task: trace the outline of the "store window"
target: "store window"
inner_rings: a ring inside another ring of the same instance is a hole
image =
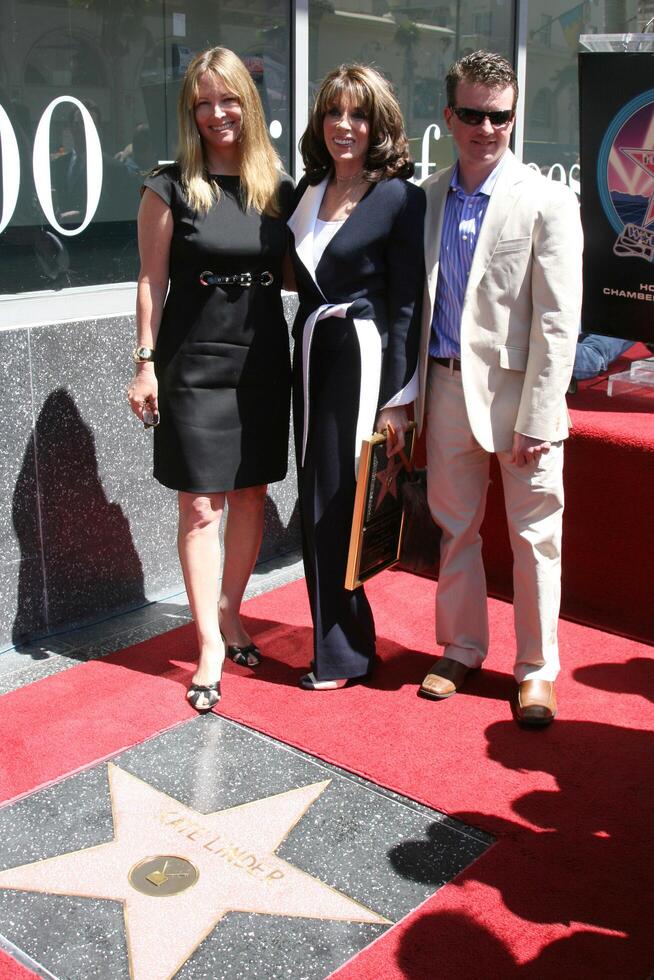
[[[175,157],[177,137],[176,106],[180,81],[191,58],[206,47],[222,43],[242,56],[259,90],[274,143],[287,169],[290,164],[290,0],[217,0],[208,4],[193,0],[64,0],[14,0],[0,5],[0,294],[134,281],[138,271],[135,222],[143,174],[159,162]]]
[[[460,56],[480,48],[496,51],[511,59],[513,50],[513,6],[510,0],[453,0],[449,5],[437,0],[309,0],[310,32],[309,68],[311,103],[322,78],[336,65],[347,62],[358,62],[379,67],[394,86],[402,108],[419,179],[453,161],[452,141],[443,123],[445,100],[444,78],[449,65]]]
[[[652,12],[651,0],[595,0],[571,5],[570,0],[529,0],[526,75],[523,159],[554,179],[564,181],[579,191],[579,136],[578,55],[580,34],[636,32],[643,29]]]

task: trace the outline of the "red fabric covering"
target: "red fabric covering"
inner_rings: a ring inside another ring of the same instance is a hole
[[[3,750],[0,772],[0,802],[18,797],[87,766],[92,760],[99,761],[194,716],[195,712],[180,695],[189,683],[195,651],[193,629],[188,626],[101,660],[88,663],[11,692],[0,699],[0,740]]]
[[[574,436],[583,436],[605,440],[609,439],[621,446],[640,448],[652,453],[654,440],[654,397],[634,394],[608,397],[608,376],[628,370],[634,361],[652,356],[643,343],[636,343],[610,366],[609,370],[596,378],[579,382],[578,392],[567,397],[572,421],[572,432]]]
[[[573,427],[566,445],[565,474],[566,509],[564,516],[562,596],[561,615],[567,618],[647,642],[654,643],[654,617],[652,595],[654,571],[654,397],[607,397],[607,373],[595,379],[580,383],[578,393],[567,398]],[[499,468],[493,459],[486,514],[482,529],[489,593],[502,598],[512,598],[512,560],[504,510],[504,501]],[[646,346],[637,343],[611,367],[610,373],[627,370],[631,361],[649,356]],[[420,457],[424,462],[424,448],[420,446]]]
[[[547,730],[521,730],[511,717],[513,643],[511,606],[491,600],[492,645],[488,668],[476,675],[464,692],[440,704],[416,697],[416,687],[433,659],[433,582],[390,571],[368,585],[378,628],[380,661],[370,682],[335,692],[303,692],[295,686],[310,657],[309,616],[303,581],[249,601],[246,621],[267,657],[257,674],[227,665],[221,713],[497,835],[498,840],[480,860],[337,973],[340,980],[394,978],[454,980],[495,977],[546,980],[581,976],[645,980],[653,965],[650,925],[654,674],[651,647],[565,622],[561,624],[562,676],[559,683],[560,715]],[[104,660],[85,664],[2,697],[0,739],[3,746],[2,798],[12,798],[193,716],[183,697],[194,648],[193,628],[185,627]]]
[[[0,950],[0,977],[3,980],[33,980],[36,976],[36,974],[19,964],[11,957],[2,950]]]

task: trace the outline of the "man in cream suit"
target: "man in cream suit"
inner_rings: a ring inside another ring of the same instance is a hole
[[[437,699],[450,697],[461,687],[470,671],[481,666],[488,651],[487,598],[479,531],[485,510],[490,454],[496,453],[501,468],[514,564],[514,615],[517,650],[514,675],[518,684],[517,719],[539,726],[551,722],[556,712],[554,684],[559,668],[557,637],[563,498],[563,441],[569,432],[565,395],[571,376],[580,314],[582,236],[577,200],[569,188],[549,181],[517,161],[508,148],[518,93],[516,75],[502,56],[479,51],[460,59],[448,72],[445,120],[456,145],[458,164],[428,178],[422,185],[426,193],[425,252],[427,277],[422,326],[418,422],[427,421],[428,495],[432,514],[443,530],[436,607],[437,640],[445,649],[421,685],[421,694]]]

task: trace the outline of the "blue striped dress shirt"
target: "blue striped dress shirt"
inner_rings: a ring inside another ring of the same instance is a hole
[[[453,171],[445,207],[440,248],[438,281],[433,314],[429,352],[431,356],[460,359],[460,328],[463,303],[474,252],[491,194],[504,161],[503,157],[488,177],[468,196],[459,184],[459,167],[457,163]]]

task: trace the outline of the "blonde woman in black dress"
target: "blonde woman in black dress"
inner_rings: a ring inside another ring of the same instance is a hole
[[[285,221],[290,211],[293,189],[269,140],[261,103],[247,69],[234,53],[218,46],[197,56],[189,65],[179,97],[180,153],[177,163],[157,169],[146,180],[138,221],[141,270],[138,282],[136,372],[127,396],[137,417],[158,412],[161,421],[154,430],[154,478],[179,493],[178,551],[197,632],[200,657],[187,698],[198,711],[209,711],[220,698],[220,678],[225,654],[244,666],[256,667],[261,655],[240,619],[240,604],[261,543],[266,485],[286,475],[290,388],[288,334],[280,297],[282,265],[287,243]],[[218,529],[226,503],[222,583],[219,593],[220,561]]]

